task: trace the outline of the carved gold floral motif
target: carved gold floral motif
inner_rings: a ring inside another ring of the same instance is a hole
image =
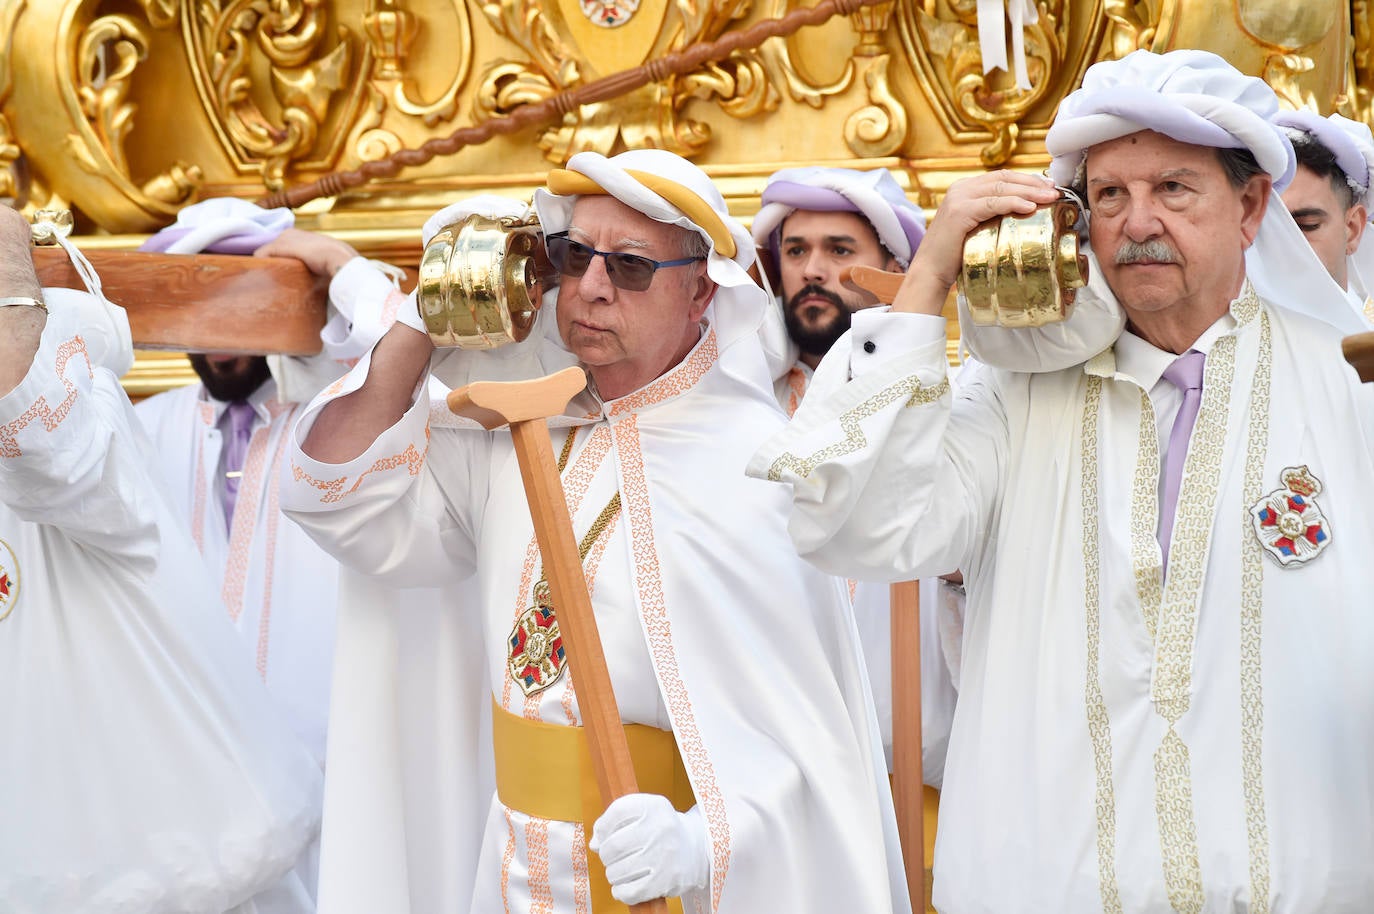
[[[993,140],[979,152],[985,166],[1003,165],[1016,150],[1021,121],[1034,106],[1045,98],[1066,60],[1065,45],[1069,30],[1069,5],[1062,0],[1042,0],[1037,4],[1039,20],[1025,29],[1025,51],[1030,90],[1017,89],[1012,75],[998,70],[984,75],[977,26],[977,0],[929,0],[924,4],[903,4],[898,14],[901,39],[926,94],[937,103],[936,111],[950,132],[960,135],[976,130],[987,131]]]
[[[615,29],[615,41],[607,42],[604,31],[585,19],[577,0],[542,3],[531,0],[489,0],[481,8],[492,29],[526,53],[525,61],[496,60],[483,71],[473,113],[478,120],[509,114],[518,104],[541,100],[579,83],[626,69],[696,43],[713,40],[749,11],[749,0],[719,0],[703,3],[686,0],[643,0],[633,15]],[[747,51],[683,76],[643,86],[610,103],[586,104],[540,135],[539,146],[547,160],[561,163],[577,151],[594,150],[610,154],[619,142],[631,147],[656,147],[691,156],[711,140],[710,125],[681,116],[681,109],[689,99],[715,100],[728,115],[743,118],[776,108],[780,101],[757,51]]]

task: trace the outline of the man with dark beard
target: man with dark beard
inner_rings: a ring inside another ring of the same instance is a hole
[[[815,366],[850,326],[852,313],[879,304],[871,294],[842,286],[839,278],[845,268],[862,265],[887,270],[905,270],[924,233],[924,217],[919,207],[909,201],[891,174],[885,169],[866,171],[836,168],[808,167],[782,170],[771,176],[762,196],[762,208],[753,221],[753,234],[760,258],[775,279],[789,336],[800,352],[796,365],[776,383],[779,400],[790,416],[797,409]]]
[[[907,199],[894,177],[885,169],[865,171],[837,168],[808,167],[778,171],[769,180],[751,230],[762,260],[772,271],[790,339],[800,351],[795,365],[775,383],[775,392],[786,413],[794,415],[811,381],[812,372],[832,346],[850,329],[852,313],[881,304],[872,294],[842,285],[842,271],[860,264],[890,271],[905,269],[923,237],[925,221],[921,209]],[[933,577],[922,582],[922,734],[924,781],[935,787],[941,785],[947,736],[956,696],[958,636],[962,615],[962,593]],[[886,582],[850,582],[855,614],[865,648],[870,681],[889,767],[892,759],[892,720],[889,589]]]

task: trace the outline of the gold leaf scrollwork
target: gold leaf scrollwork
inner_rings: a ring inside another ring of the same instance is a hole
[[[475,99],[475,117],[479,121],[510,112],[518,104],[547,97],[578,84],[585,74],[603,76],[700,42],[713,40],[748,12],[751,0],[643,0],[633,16],[612,32],[599,29],[582,20],[576,1],[490,0],[480,7],[493,28],[527,55],[524,61],[499,60],[485,67]],[[613,102],[584,105],[541,134],[538,144],[546,158],[557,163],[582,150],[610,152],[621,142],[630,148],[661,148],[691,156],[711,140],[710,126],[681,116],[682,107],[692,99],[716,101],[730,115],[744,118],[776,107],[779,99],[761,59],[755,52],[740,52],[723,61],[631,91]]]
[[[202,3],[193,28],[188,29],[196,76],[206,81],[202,95],[223,145],[242,167],[258,163],[266,187],[280,189],[287,168],[304,163],[313,154],[311,165],[322,165],[334,159],[344,131],[335,128],[323,143],[320,136],[327,118],[338,109],[336,127],[350,123],[362,96],[363,85],[350,86],[353,66],[352,32],[340,26],[332,37],[327,29],[322,0],[234,0],[228,4]],[[345,105],[334,97],[342,91],[347,96]],[[269,79],[254,78],[265,69]]]
[[[907,134],[908,122],[905,108],[890,90],[887,75],[890,55],[883,54],[865,59],[863,76],[871,104],[855,111],[847,119],[844,126],[845,142],[855,154],[862,157],[877,157],[889,155],[899,149]]]
[[[147,54],[148,38],[138,23],[128,16],[111,15],[96,19],[81,33],[76,50],[76,66],[73,87],[83,115],[89,124],[102,155],[98,158],[93,150],[75,134],[68,136],[68,150],[90,174],[100,174],[108,168],[123,176],[131,177],[123,145],[133,127],[136,106],[128,102],[133,74]],[[202,181],[202,172],[197,166],[176,162],[165,172],[150,179],[139,189],[147,198],[172,207],[188,200]]]
[[[179,16],[179,0],[138,0],[150,25],[155,28],[167,28],[177,23]]]
[[[899,8],[899,24],[903,45],[916,63],[917,75],[929,97],[937,102],[937,114],[955,136],[962,139],[978,129],[991,134],[993,140],[979,152],[984,166],[994,167],[1005,163],[1016,150],[1019,133],[1018,121],[1048,94],[1055,73],[1064,62],[1068,11],[1066,0],[1043,0],[1037,5],[1038,21],[1025,27],[1024,41],[1029,89],[1018,89],[1011,74],[999,71],[984,74],[977,30],[978,14],[976,0],[949,0]]]
[[[25,0],[19,0],[0,9],[0,50],[4,51],[0,58],[0,200],[13,201],[22,206],[27,194],[28,177],[21,150],[17,143],[10,123],[3,113],[4,105],[11,95],[13,75],[11,69],[13,58],[12,50],[15,22],[25,6]]]
[[[853,59],[846,59],[844,68],[837,78],[827,83],[818,82],[805,73],[793,60],[793,42],[795,35],[784,39],[767,41],[760,49],[762,57],[773,69],[782,74],[789,96],[795,101],[803,102],[813,108],[820,109],[828,97],[839,95],[849,88],[855,75]],[[792,0],[780,0],[774,4],[771,14],[773,18],[780,18],[796,7],[803,5]]]
[[[1273,89],[1281,102],[1294,109],[1306,108],[1319,111],[1321,107],[1315,94],[1310,90],[1304,90],[1299,84],[1297,78],[1299,74],[1311,72],[1316,64],[1311,58],[1295,54],[1271,54],[1266,58],[1262,77]]]
[[[390,86],[391,103],[401,114],[420,119],[428,127],[451,120],[459,107],[459,92],[469,76],[472,60],[472,30],[465,3],[455,0],[451,5],[455,19],[456,40],[445,43],[444,59],[454,61],[454,71],[448,86],[432,101],[415,100],[415,88],[405,81],[405,66],[411,45],[419,31],[419,24],[414,14],[401,8],[398,0],[372,0],[363,21],[374,62],[374,82]]]
[[[1119,59],[1137,49],[1149,49],[1157,33],[1158,11],[1151,12],[1151,4],[1140,0],[1103,0],[1103,13],[1110,23],[1106,44],[1113,59]]]
[[[1347,99],[1344,114],[1368,124],[1374,112],[1371,108],[1371,86],[1374,86],[1374,9],[1367,0],[1351,0],[1352,51],[1347,80]]]

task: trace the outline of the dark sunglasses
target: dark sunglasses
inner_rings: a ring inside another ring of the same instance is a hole
[[[705,259],[697,257],[660,261],[634,254],[619,252],[604,252],[569,239],[567,231],[546,235],[545,241],[547,254],[554,268],[561,274],[578,278],[585,274],[595,256],[604,257],[608,279],[618,288],[628,291],[643,291],[649,288],[656,271],[661,268],[685,265]]]

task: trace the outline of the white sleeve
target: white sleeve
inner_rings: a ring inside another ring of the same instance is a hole
[[[291,434],[291,460],[284,465],[281,489],[283,511],[339,562],[400,587],[442,586],[473,573],[475,550],[471,512],[479,509],[469,493],[485,491],[489,462],[489,432],[440,430],[446,445],[445,464],[451,477],[455,466],[467,467],[467,487],[453,499],[439,484],[427,460],[431,439],[426,375],[410,408],[395,424],[383,432],[362,455],[344,464],[326,464],[308,457],[300,447],[325,404],[355,391],[365,381],[371,363],[368,355],[355,369],[312,402]]]
[[[0,400],[0,500],[24,520],[57,528],[76,542],[130,560],[156,561],[158,505],[141,460],[141,432],[135,428],[128,400],[112,372],[93,367],[72,315],[55,311],[49,317],[31,367],[21,383]]]
[[[981,372],[954,396],[948,378],[943,319],[922,315],[859,312],[850,331],[824,359],[795,418],[752,457],[748,474],[793,485],[793,512],[788,528],[799,552],[829,573],[869,580],[897,581],[963,570],[967,573],[987,535],[1006,462],[1007,430],[994,372]]]

